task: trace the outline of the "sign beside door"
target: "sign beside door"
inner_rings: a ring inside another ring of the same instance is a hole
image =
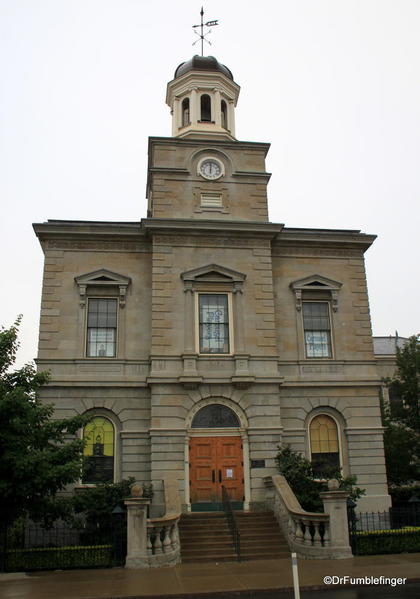
[[[232,501],[243,501],[244,491],[242,439],[238,436],[219,436],[217,437],[193,437],[190,441],[190,489],[191,503],[218,503],[222,501],[222,484],[226,487]]]

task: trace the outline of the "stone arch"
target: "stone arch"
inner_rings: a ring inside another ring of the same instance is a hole
[[[219,148],[210,145],[207,147],[202,147],[198,149],[193,149],[190,153],[187,160],[191,166],[191,168],[194,172],[201,158],[206,157],[213,157],[217,158],[223,162],[225,166],[226,172],[226,176],[230,176],[236,169],[232,156],[228,154]]]

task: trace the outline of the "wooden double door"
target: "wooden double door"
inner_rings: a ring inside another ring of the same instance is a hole
[[[190,456],[190,491],[191,503],[220,503],[222,499],[222,485],[225,486],[231,500],[242,502],[244,498],[243,454],[241,436],[219,436],[217,437],[191,437],[189,446]]]

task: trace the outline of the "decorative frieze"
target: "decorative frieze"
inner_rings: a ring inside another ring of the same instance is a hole
[[[45,247],[48,249],[52,249],[56,248],[66,250],[94,250],[118,252],[143,252],[150,253],[152,248],[150,241],[138,242],[133,242],[93,240],[54,240],[45,241]]]

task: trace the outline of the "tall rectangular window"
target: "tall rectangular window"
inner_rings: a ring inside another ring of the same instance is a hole
[[[87,357],[116,357],[117,312],[117,299],[99,298],[91,298],[88,302],[87,339]]]
[[[310,358],[323,358],[332,356],[331,345],[331,331],[329,311],[329,307],[328,302],[303,302],[303,316],[304,332],[306,352],[306,356]]]
[[[199,349],[200,353],[211,354],[222,354],[230,352],[229,331],[228,294],[199,294]]]

